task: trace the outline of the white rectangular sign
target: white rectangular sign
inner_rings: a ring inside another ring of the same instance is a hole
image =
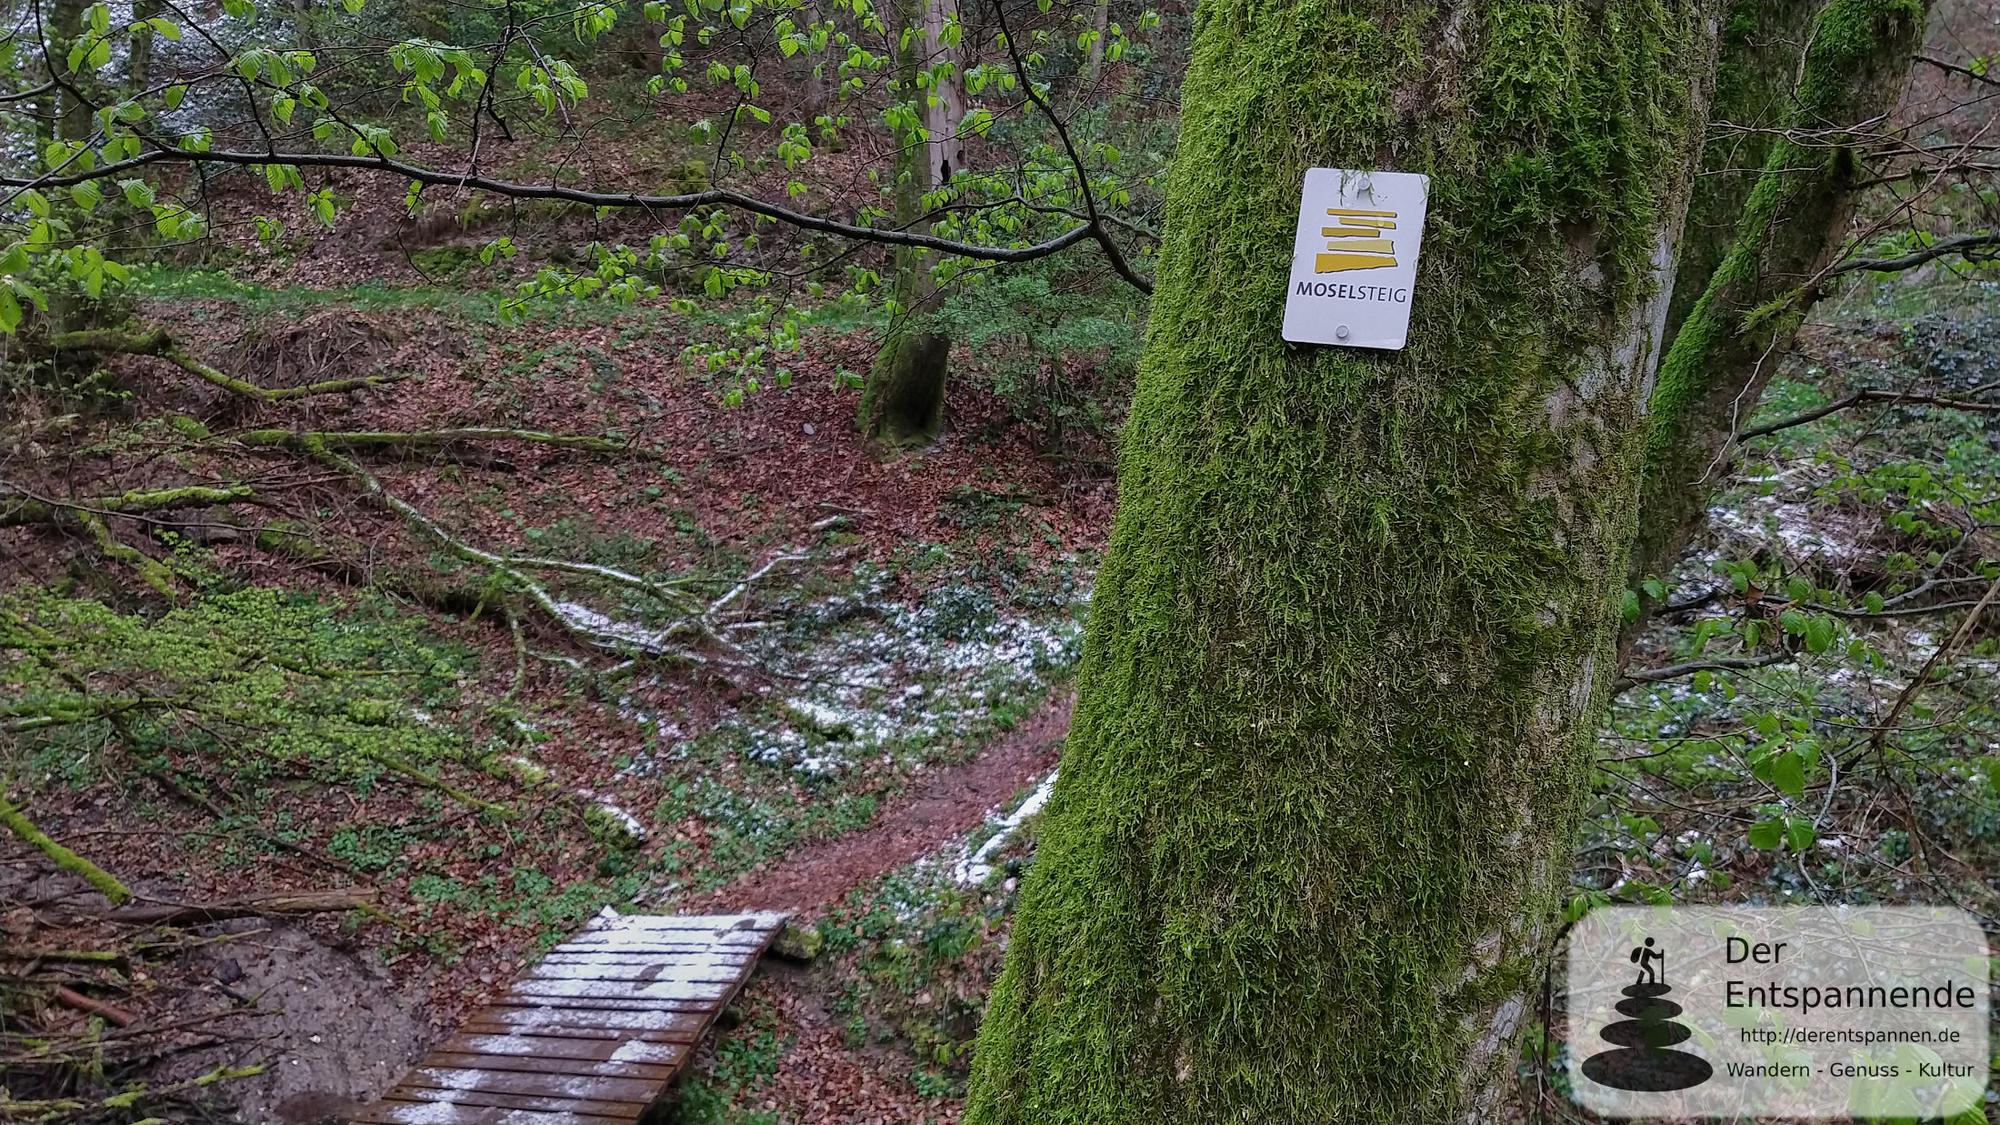
[[[1726,907],[1605,907],[1587,914],[1571,933],[1568,955],[1567,1061],[1571,1086],[1581,1105],[1602,1117],[1660,1119],[1961,1120],[1980,1104],[1988,1082],[1989,948],[1977,919],[1957,909],[1906,907]]]
[[[1405,346],[1428,196],[1428,176],[1409,173],[1313,168],[1306,174],[1291,266],[1282,336],[1289,342],[1399,350]]]

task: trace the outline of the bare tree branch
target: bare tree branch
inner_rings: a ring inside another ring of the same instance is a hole
[[[1736,435],[1737,441],[1763,436],[1810,423],[1834,413],[1864,404],[1885,403],[1932,406],[1980,414],[2000,414],[2000,404],[1946,397],[1922,393],[1910,393],[1881,389],[1863,389],[1814,409],[1788,418],[1744,429]]]

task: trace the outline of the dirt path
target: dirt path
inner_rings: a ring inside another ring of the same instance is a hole
[[[772,867],[757,871],[683,908],[682,912],[765,910],[811,912],[841,899],[850,889],[881,876],[976,828],[1003,802],[1042,780],[1055,766],[1070,721],[1073,696],[1065,689],[1032,716],[968,763],[939,770],[863,830],[822,843],[804,845]]]

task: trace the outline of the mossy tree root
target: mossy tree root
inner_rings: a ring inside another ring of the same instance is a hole
[[[58,868],[79,876],[114,905],[125,903],[134,897],[131,891],[118,879],[94,863],[51,838],[29,819],[5,795],[0,795],[0,821],[20,839],[44,853]]]

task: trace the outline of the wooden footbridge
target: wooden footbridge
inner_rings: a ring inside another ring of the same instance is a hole
[[[783,923],[784,915],[771,913],[703,916],[619,915],[607,910],[578,935],[553,949],[497,1002],[476,1012],[454,1036],[419,1062],[381,1100],[351,1113],[348,1122],[372,1125],[629,1125],[642,1119],[692,1057],[694,1048],[737,993]]]

